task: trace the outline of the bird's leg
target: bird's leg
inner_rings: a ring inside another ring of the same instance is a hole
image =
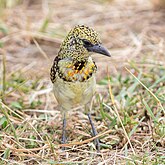
[[[63,117],[63,121],[62,134],[62,139],[61,143],[64,144],[66,143],[66,120],[65,113]],[[61,148],[64,150],[65,148],[66,147]]]
[[[92,132],[93,136],[96,136],[98,134],[96,129],[95,128],[93,123],[91,117],[90,113],[88,113],[88,117],[90,124],[92,128]],[[100,151],[100,143],[98,138],[97,138],[93,141],[95,141],[96,148],[99,153]]]
[[[62,144],[65,144],[66,142],[66,118],[64,118],[63,121],[62,134]]]

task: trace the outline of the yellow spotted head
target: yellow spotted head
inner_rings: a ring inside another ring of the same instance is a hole
[[[108,56],[110,56],[108,50],[101,45],[101,41],[98,35],[98,33],[91,28],[87,26],[83,25],[77,25],[70,31],[61,45],[59,53],[60,58],[72,58],[79,61],[87,59],[89,57],[89,53],[87,52],[94,52],[102,54]]]

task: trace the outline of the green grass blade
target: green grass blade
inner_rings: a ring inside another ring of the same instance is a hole
[[[156,122],[158,122],[151,109],[145,100],[143,99],[142,101],[145,106],[147,111],[148,111],[149,114],[153,121],[154,120]]]

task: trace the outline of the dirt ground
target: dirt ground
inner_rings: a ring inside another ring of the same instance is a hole
[[[146,67],[165,66],[165,14],[164,10],[158,10],[154,9],[150,1],[146,0],[116,0],[112,1],[106,0],[92,0],[88,1],[80,0],[60,0],[42,0],[31,0],[12,8],[0,11],[1,19],[5,24],[5,29],[7,29],[7,35],[0,32],[0,42],[4,44],[2,49],[0,51],[6,55],[6,62],[7,78],[11,76],[15,72],[19,71],[29,80],[42,79],[41,84],[45,84],[46,91],[41,92],[50,93],[52,86],[49,77],[50,68],[54,59],[58,52],[60,44],[70,29],[79,24],[84,24],[92,27],[98,32],[103,43],[109,50],[112,56],[113,57],[109,58],[96,54],[92,56],[94,58],[98,67],[97,78],[98,82],[107,76],[107,71],[108,69],[111,76],[124,75],[128,74],[125,68],[127,65],[128,67],[136,63],[136,67]],[[93,152],[83,152],[83,148],[79,147],[76,152],[72,152],[67,154],[61,153],[55,158],[60,157],[59,159],[62,160],[74,162],[78,150],[79,160],[85,161],[85,157],[92,164],[126,164],[122,159],[126,160],[126,156],[122,155],[122,150],[118,154],[115,149],[109,151],[105,149],[106,156],[102,155],[98,158]],[[56,119],[60,115],[56,106],[57,104],[52,94],[41,101],[48,102],[39,108],[50,110],[54,109],[57,114]],[[10,97],[11,100],[6,100],[7,104],[12,100],[17,100],[18,92]],[[137,149],[139,158],[142,155],[143,151]],[[138,157],[138,161],[131,164],[143,164]],[[33,95],[28,96],[24,102],[29,102],[29,97],[36,97]],[[122,161],[119,163],[115,163],[118,157]],[[57,127],[60,128],[60,119],[59,117]],[[98,87],[98,91],[102,90],[102,88]],[[44,164],[41,160],[39,164]],[[132,152],[129,147],[128,151]],[[52,125],[52,121],[48,124]]]

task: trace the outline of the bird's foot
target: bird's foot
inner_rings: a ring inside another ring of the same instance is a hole
[[[99,138],[97,138],[94,140],[97,151],[98,152],[100,152],[100,145]],[[95,136],[98,134],[94,135]]]

